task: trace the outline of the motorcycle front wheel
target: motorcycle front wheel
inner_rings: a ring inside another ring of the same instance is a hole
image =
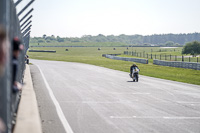
[[[137,83],[138,81],[138,75],[137,74],[135,75],[136,81]]]

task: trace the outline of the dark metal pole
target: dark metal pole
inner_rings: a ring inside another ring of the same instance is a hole
[[[31,31],[30,31],[24,35],[23,38],[27,37],[28,36],[29,36]]]
[[[29,2],[17,15],[19,16],[31,5],[34,1],[35,0],[33,0]]]
[[[15,3],[15,7],[16,6],[23,0],[19,0]]]
[[[27,18],[25,22],[21,25],[19,26],[22,27],[32,18],[32,14],[29,18]]]
[[[22,34],[23,36],[30,30],[32,25],[30,25]]]
[[[20,19],[19,23],[20,21],[20,23],[31,13],[34,9],[33,8],[25,15],[24,16],[24,17]]]
[[[23,38],[25,45],[25,49],[26,53],[29,47],[29,42],[30,34],[30,30]]]
[[[24,37],[25,33],[26,35],[28,31],[29,33],[31,29],[29,28],[23,32],[22,34]]]
[[[23,31],[28,25],[29,27],[29,24],[33,21],[29,21],[29,23],[20,30]]]

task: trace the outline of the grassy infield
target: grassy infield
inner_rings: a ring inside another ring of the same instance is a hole
[[[49,50],[56,50],[56,53],[49,53],[29,52],[28,55],[32,58],[34,59],[49,60],[65,61],[70,62],[77,62],[95,65],[113,69],[128,72],[130,67],[130,66],[134,63],[125,61],[113,60],[102,57],[102,54],[116,54],[123,53],[123,51],[126,51],[126,47],[117,47],[116,50],[113,50],[113,47],[102,47],[100,51],[97,50],[97,47],[78,47],[52,48],[48,48],[44,47],[46,48],[30,48],[36,50],[36,49]],[[152,64],[152,60],[149,60],[149,64],[144,64],[136,63],[139,67],[141,71],[140,72],[141,75],[145,75],[148,76],[177,81],[194,84],[200,85],[200,71],[198,70],[187,69],[179,68],[168,67],[155,65]],[[146,53],[150,53],[151,49],[153,49],[154,53],[159,50],[159,48],[129,48],[129,50],[134,51],[136,50],[137,52],[142,51],[146,51]],[[173,54],[176,52],[177,55],[180,55],[180,52],[182,48],[177,48],[175,52],[174,51],[174,47],[173,49],[169,49],[164,53]],[[69,51],[65,51],[65,49],[69,49]]]

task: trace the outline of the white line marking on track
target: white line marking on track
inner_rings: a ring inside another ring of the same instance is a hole
[[[138,95],[150,95],[150,93],[144,93],[136,92],[138,93],[133,93],[131,94]]]
[[[184,120],[189,119],[193,120],[196,119],[200,119],[200,117],[183,117],[185,116],[181,117],[182,116],[178,117],[162,117],[165,119],[177,119]]]
[[[200,118],[200,117],[189,117],[179,116],[175,117],[177,116],[173,117],[169,117],[163,116],[164,117],[160,116],[110,116],[111,119],[170,119],[168,120],[172,119],[175,120],[173,119],[178,120],[199,120]]]
[[[192,102],[180,101],[176,101],[176,103],[185,104],[200,104],[200,102]]]
[[[37,66],[42,76],[45,83],[46,87],[53,102],[56,108],[57,113],[60,119],[62,124],[63,124],[64,130],[65,128],[66,133],[73,133],[73,131],[70,126],[64,115],[64,114],[59,104],[54,95],[52,90],[49,85],[43,73],[38,65]]]

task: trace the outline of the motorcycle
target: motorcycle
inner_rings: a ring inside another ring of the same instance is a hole
[[[132,71],[132,75],[129,76],[133,79],[133,82],[136,82],[134,81],[138,82],[139,78],[139,69],[138,68],[134,68]]]

